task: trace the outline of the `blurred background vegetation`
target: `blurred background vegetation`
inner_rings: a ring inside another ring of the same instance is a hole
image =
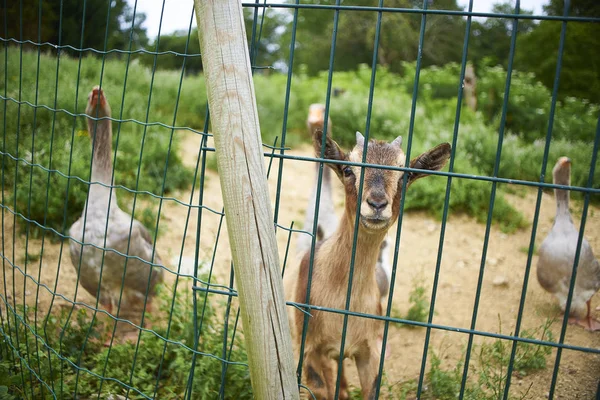
[[[83,114],[88,91],[101,80],[113,109],[113,118],[128,120],[113,124],[116,153],[116,184],[161,196],[191,186],[193,172],[183,165],[177,151],[181,134],[157,123],[203,130],[206,100],[196,28],[150,39],[145,30],[143,13],[134,14],[130,2],[120,0],[94,0],[82,1],[42,2],[27,0],[9,3],[5,13],[4,49],[0,54],[0,94],[9,98],[0,109],[4,127],[2,171],[7,203],[28,218],[61,231],[75,220],[83,207],[88,185],[77,179],[89,180],[90,146]],[[568,154],[573,160],[573,185],[587,185],[600,102],[600,23],[568,22],[547,171],[541,169],[551,105],[551,92],[555,77],[561,21],[520,19],[498,176],[506,178],[551,181],[551,169],[557,157]],[[294,9],[245,7],[248,39],[255,41],[255,84],[264,143],[272,144],[285,131],[287,147],[309,141],[304,124],[309,104],[325,102],[334,14],[330,9],[299,9],[289,107],[284,107],[291,38],[294,27]],[[461,108],[455,172],[491,176],[496,160],[513,20],[501,18],[474,18],[469,35],[468,59],[477,77],[477,109]],[[460,15],[432,15],[427,17],[414,129],[412,156],[442,141],[451,141],[454,133],[461,60],[467,19]],[[419,12],[411,13],[383,12],[373,112],[370,122],[370,137],[388,139],[408,134],[421,20]],[[336,96],[331,98],[330,111],[336,140],[345,146],[353,145],[354,131],[365,129],[377,12],[345,11],[340,13],[332,82]],[[490,182],[454,179],[450,203],[452,211],[465,212],[484,222],[489,209]],[[427,184],[416,184],[407,199],[407,209],[424,209],[440,216],[447,179],[433,176]],[[527,225],[520,213],[511,207],[503,195],[516,189],[501,184],[493,216],[503,230],[511,231]],[[594,0],[573,0],[569,16],[600,17],[600,3]],[[455,0],[431,0],[429,9],[462,10]],[[386,7],[421,8],[421,0],[386,1]],[[543,10],[546,15],[562,15],[562,1],[550,0]],[[514,13],[514,4],[500,2],[493,7],[493,13]],[[376,0],[342,1],[343,5],[378,6]],[[120,188],[119,201],[126,210],[132,193]],[[48,44],[39,46],[26,42],[60,44],[60,49]],[[598,173],[592,186],[600,188]],[[334,0],[322,0],[320,4],[334,4]],[[35,108],[18,101],[42,105]]]

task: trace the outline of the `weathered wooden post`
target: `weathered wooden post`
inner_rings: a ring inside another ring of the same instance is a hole
[[[200,45],[219,172],[229,237],[235,271],[252,384],[256,399],[295,399],[299,397],[290,333],[286,311],[274,227],[264,164],[262,144],[242,9],[240,0],[195,0],[195,7]]]

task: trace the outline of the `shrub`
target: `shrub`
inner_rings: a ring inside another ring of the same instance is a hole
[[[548,128],[551,99],[551,92],[536,79],[533,74],[513,71],[506,117],[506,128],[519,136],[529,143],[539,139],[545,139]],[[557,102],[553,125],[553,138],[590,143],[594,141],[599,106],[591,104],[586,100],[579,100],[572,98]],[[502,109],[507,72],[501,67],[492,67],[480,72],[477,83],[478,101],[479,107],[484,114],[488,123],[498,126]]]
[[[194,321],[189,309],[192,294],[189,289],[178,288],[176,299],[171,303],[173,291],[163,289],[159,294],[161,314],[172,316],[170,321],[164,316],[153,323],[153,333],[142,332],[139,350],[134,343],[113,343],[111,348],[102,347],[102,343],[112,325],[104,326],[91,318],[91,312],[84,308],[77,310],[69,321],[66,308],[58,315],[47,315],[47,325],[38,313],[37,326],[31,321],[35,310],[20,308],[18,312],[31,329],[21,323],[2,326],[4,334],[11,338],[12,343],[19,343],[19,354],[30,364],[4,362],[0,363],[0,370],[7,369],[12,377],[6,381],[0,380],[0,395],[3,383],[8,389],[8,393],[32,395],[36,398],[52,398],[50,387],[60,399],[63,395],[71,396],[75,393],[84,398],[108,393],[125,395],[127,388],[118,381],[128,384],[150,398],[156,390],[156,398],[167,399],[181,399],[185,391],[191,389],[198,398],[219,398],[219,389],[224,381],[224,398],[252,399],[252,393],[243,340],[238,329],[233,337],[235,314],[229,315],[229,324],[225,325],[225,306],[214,307],[215,299],[198,295],[198,310],[205,310],[202,321],[198,311],[198,326],[202,326],[197,347],[194,343]],[[36,378],[30,379],[30,367],[48,386],[43,386]],[[128,396],[133,399],[145,398],[133,389]],[[189,380],[192,363],[195,363],[193,382]],[[218,358],[225,358],[234,364],[225,364]],[[167,337],[167,330],[170,343],[158,336]],[[189,348],[197,349],[196,357]],[[36,340],[32,332],[41,336]],[[59,355],[66,360],[61,362]],[[136,364],[132,372],[134,359]],[[182,286],[190,284],[181,282]]]
[[[150,94],[151,71],[134,61],[129,66],[127,86],[124,90],[126,64],[119,60],[108,59],[104,64],[103,85],[110,99],[115,117],[125,119],[134,121],[113,124],[116,151],[115,184],[159,195],[191,185],[192,173],[183,166],[178,155],[178,134],[168,129],[155,123],[172,124],[175,113],[175,97],[181,95],[174,125],[202,129],[206,103],[203,80],[203,76],[186,76],[179,93],[180,71],[160,71],[155,74],[153,90]],[[72,117],[64,111],[54,112],[42,107],[37,108],[7,100],[2,111],[6,127],[2,142],[4,187],[8,189],[5,203],[27,218],[60,231],[79,217],[85,201],[89,176],[90,145],[84,117]],[[500,67],[479,69],[479,111],[474,112],[463,106],[458,126],[456,122],[456,101],[460,65],[422,68],[412,132],[411,158],[443,141],[450,141],[457,125],[455,171],[471,175],[492,176],[497,154],[498,129],[506,72]],[[530,75],[514,71],[498,177],[539,182],[548,117],[549,92]],[[24,52],[23,73],[19,73],[19,53],[11,47],[9,54],[6,88],[8,97],[34,103],[37,92],[37,103],[54,107],[54,93],[58,82],[56,109],[80,113],[84,110],[87,90],[99,82],[103,61],[90,57],[83,57],[78,81],[79,60],[61,57],[59,73],[56,80],[56,58],[43,54],[40,60],[40,79],[36,80],[37,53]],[[255,74],[254,79],[263,142],[271,145],[286,132],[286,147],[309,141],[305,123],[309,105],[316,102],[324,103],[329,72],[311,78],[301,71],[291,81],[289,107],[285,107],[287,74]],[[545,182],[551,182],[551,169],[558,156],[567,155],[573,159],[572,185],[585,186],[588,178],[598,106],[567,97],[557,108]],[[384,67],[378,67],[369,122],[369,137],[388,141],[402,134],[407,150],[409,136],[415,63],[406,63],[403,76],[391,73]],[[370,67],[363,65],[355,71],[332,73],[332,88],[343,89],[342,94],[330,99],[330,112],[335,140],[346,148],[354,146],[356,129],[365,133],[371,77]],[[449,211],[467,213],[482,223],[488,219],[491,182],[455,178],[452,183]],[[437,216],[442,215],[447,179],[442,177],[431,177],[417,183],[407,192],[406,209],[426,210]],[[499,183],[492,218],[507,233],[527,225],[522,216],[502,196],[510,187]],[[131,191],[115,189],[121,205],[129,211]],[[600,174],[596,174],[592,187],[600,189]],[[151,123],[147,127],[136,122],[147,120]],[[592,201],[599,202],[600,196],[591,196]],[[208,167],[215,169],[213,159]],[[149,94],[153,99],[148,107]]]
[[[191,184],[192,173],[182,165],[178,152],[178,134],[155,123],[171,125],[175,114],[174,101],[179,83],[178,72],[156,72],[150,107],[148,103],[152,73],[134,61],[129,66],[126,89],[124,89],[126,64],[119,60],[107,60],[104,65],[100,59],[89,57],[82,58],[80,76],[78,80],[78,61],[64,56],[60,58],[60,67],[56,78],[57,59],[48,55],[41,55],[39,72],[37,68],[37,53],[24,52],[22,65],[16,48],[9,48],[7,64],[8,82],[0,81],[0,90],[5,89],[10,98],[58,109],[57,113],[41,106],[37,108],[7,100],[1,110],[5,133],[2,143],[4,187],[10,188],[8,204],[25,217],[61,232],[81,215],[89,186],[81,181],[89,181],[91,150],[85,117],[73,117],[67,113],[84,113],[89,90],[99,82],[103,64],[102,85],[111,104],[114,119],[145,121],[148,114],[149,126],[133,122],[113,123],[113,149],[116,149],[115,184],[157,194],[187,187]],[[202,89],[202,79],[186,77],[187,82],[182,87],[175,125],[199,126],[206,101],[198,99],[190,88],[190,80],[195,89]],[[117,189],[117,196],[128,197],[131,193]],[[5,61],[2,53],[0,62],[3,66]]]

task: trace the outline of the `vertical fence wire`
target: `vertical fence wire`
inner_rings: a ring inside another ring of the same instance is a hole
[[[2,206],[1,215],[2,243],[1,247],[2,251],[2,269],[4,296],[4,303],[0,309],[4,309],[3,306],[6,305],[6,316],[2,313],[0,316],[1,329],[6,342],[10,341],[11,324],[10,321],[10,312],[7,304],[8,294],[6,283],[6,261],[5,256],[6,252],[5,245],[5,208]],[[7,96],[7,87],[6,83],[8,80],[8,43],[4,41],[4,86],[3,95],[6,100]],[[2,168],[0,172],[1,176],[1,186],[2,190],[1,196],[2,204],[6,204],[5,191],[5,179],[6,157],[2,156]],[[6,142],[7,118],[3,117],[3,129],[2,148],[3,154],[7,152]],[[6,353],[7,358],[12,364],[14,361],[14,356],[8,345],[1,346]],[[3,35],[8,38],[7,18],[8,19],[7,13],[4,13],[3,24]],[[7,110],[7,100],[3,101],[3,116],[6,116]],[[7,10],[7,0],[3,0],[3,8]],[[6,326],[8,330],[8,333],[3,332]]]
[[[37,126],[37,109],[34,109],[33,116],[33,125],[31,145],[31,161],[29,183],[29,191],[27,205],[27,213],[30,214],[31,208],[32,193],[35,157],[35,142]],[[37,57],[35,92],[35,104],[38,104],[39,90],[40,58],[41,60],[41,48],[38,46]],[[25,241],[24,274],[27,275],[27,268],[29,259],[28,255],[30,230],[31,226],[28,224],[25,231],[26,240]],[[41,0],[38,4],[38,35],[37,40],[41,43],[41,31],[42,9]],[[39,353],[39,343],[36,339],[35,344],[36,361],[39,375],[41,375],[41,371],[42,365]],[[37,318],[38,312],[36,303],[34,314],[34,326],[35,334],[37,337],[38,331],[38,323]],[[27,279],[24,279],[23,284],[23,293],[27,293],[26,285]],[[38,272],[38,282],[40,282],[41,268]],[[39,285],[36,285],[36,297],[39,290]],[[42,386],[41,394],[44,395],[44,387]]]
[[[472,17],[468,14],[465,32],[465,37],[463,45],[460,76],[459,78],[457,94],[457,101],[450,156],[448,169],[451,174],[454,170],[455,158],[463,96],[463,89],[469,42]],[[447,180],[439,239],[437,256],[431,294],[431,300],[427,320],[428,324],[432,324],[434,313],[442,261],[447,219],[448,219],[452,179],[450,175]],[[426,372],[427,357],[432,330],[430,326],[427,326],[425,336],[421,367],[417,387],[417,397],[419,398],[423,389],[423,385]],[[473,0],[469,0],[468,12],[472,12],[473,6]],[[388,309],[391,309],[391,300],[388,304]]]
[[[493,177],[497,177],[499,170],[506,123],[506,118],[508,107],[508,101],[510,94],[511,81],[513,69],[513,65],[516,43],[518,23],[518,18],[514,18],[512,26],[511,41],[508,61],[507,76],[505,85],[501,119],[500,118],[499,134],[493,173]],[[474,330],[476,326],[479,304],[483,282],[488,247],[491,230],[493,210],[495,205],[497,182],[492,182],[488,216],[486,223],[480,269],[477,285],[470,328]],[[473,345],[474,335],[470,333],[468,341],[460,391],[460,397],[462,398],[465,392],[472,348]],[[520,13],[520,0],[516,0],[515,11],[517,15]]]
[[[566,21],[562,22],[557,58],[557,63],[551,101],[548,125],[545,141],[544,152],[540,175],[540,182],[543,183],[545,179],[545,172],[547,167],[555,113],[560,79],[560,73],[562,66],[562,57],[564,50],[566,31]],[[532,230],[521,296],[514,333],[515,337],[519,336],[525,302],[529,274],[531,266],[541,204],[542,192],[542,188],[538,187],[534,217],[532,225]],[[518,342],[513,341],[507,372],[507,379],[503,396],[503,400],[508,400],[514,363]],[[566,0],[564,8],[564,16],[568,16],[568,12],[570,4],[570,0]],[[554,380],[557,372],[553,372],[553,378]],[[570,293],[572,293],[573,288],[571,284]],[[566,306],[566,311],[570,308]],[[585,221],[585,213],[583,217]]]
[[[314,266],[315,249],[318,226],[319,212],[324,164],[320,161],[317,177],[317,190],[315,200],[314,218],[311,235],[311,242],[308,271],[307,276],[307,287],[305,300],[305,304],[310,304],[310,296]],[[330,95],[332,87],[333,70],[336,48],[336,42],[339,19],[339,10],[335,10],[334,16],[329,63],[327,82],[326,97],[323,127],[324,133],[328,132],[328,125],[330,105]],[[300,386],[302,376],[303,358],[310,314],[309,309],[305,309],[303,320],[302,332],[299,350],[300,355],[297,369],[298,383]],[[323,133],[322,138],[320,159],[324,159],[325,152],[326,134]],[[336,4],[338,7],[342,1],[336,0]]]
[[[17,107],[17,121],[16,140],[15,157],[19,159],[19,146],[21,111],[22,89],[23,67],[23,44],[21,43],[19,47],[19,80],[18,99],[19,103]],[[16,238],[17,216],[13,214],[12,245],[12,264],[17,265],[15,248]],[[25,362],[31,371],[29,356],[28,339],[28,332],[24,325],[25,339],[25,345],[27,353]],[[13,188],[13,192],[17,193],[18,169],[18,162],[15,166],[15,176]],[[13,295],[13,304],[15,315],[18,315],[16,295]],[[19,18],[22,22],[23,3],[21,0],[19,6]],[[33,397],[33,378],[31,372],[29,375],[31,394]],[[16,293],[15,275],[13,273],[12,280],[12,292]],[[23,28],[21,23],[19,30],[19,39],[23,42]],[[16,211],[17,208],[16,195],[13,201],[13,206]],[[20,340],[18,334],[16,338],[17,347],[20,348]],[[17,333],[19,329],[19,323],[14,321]],[[23,309],[23,320],[25,317],[25,306]],[[25,295],[23,292],[23,302],[25,302]],[[23,373],[21,372],[22,379],[24,379]]]

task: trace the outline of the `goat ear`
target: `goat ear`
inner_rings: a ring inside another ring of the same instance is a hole
[[[402,136],[399,136],[391,142],[391,145],[395,146],[399,148],[401,148],[402,142]]]
[[[341,149],[337,143],[333,140],[329,134],[326,137],[324,156],[325,160],[326,159],[342,161],[347,159],[346,155]],[[321,129],[317,129],[314,134],[313,141],[315,152],[316,157],[321,157],[322,140],[323,132]],[[333,169],[340,177],[342,172],[343,165],[335,164],[329,164],[325,164]]]
[[[357,146],[360,146],[358,147],[362,148],[364,147],[364,143],[365,139],[361,132],[357,131],[356,132],[356,138]]]
[[[441,170],[445,165],[450,157],[451,147],[449,143],[443,143],[411,160],[410,167],[420,169],[434,171]],[[409,173],[408,180],[409,185],[418,179],[427,176],[427,174],[414,171]]]

